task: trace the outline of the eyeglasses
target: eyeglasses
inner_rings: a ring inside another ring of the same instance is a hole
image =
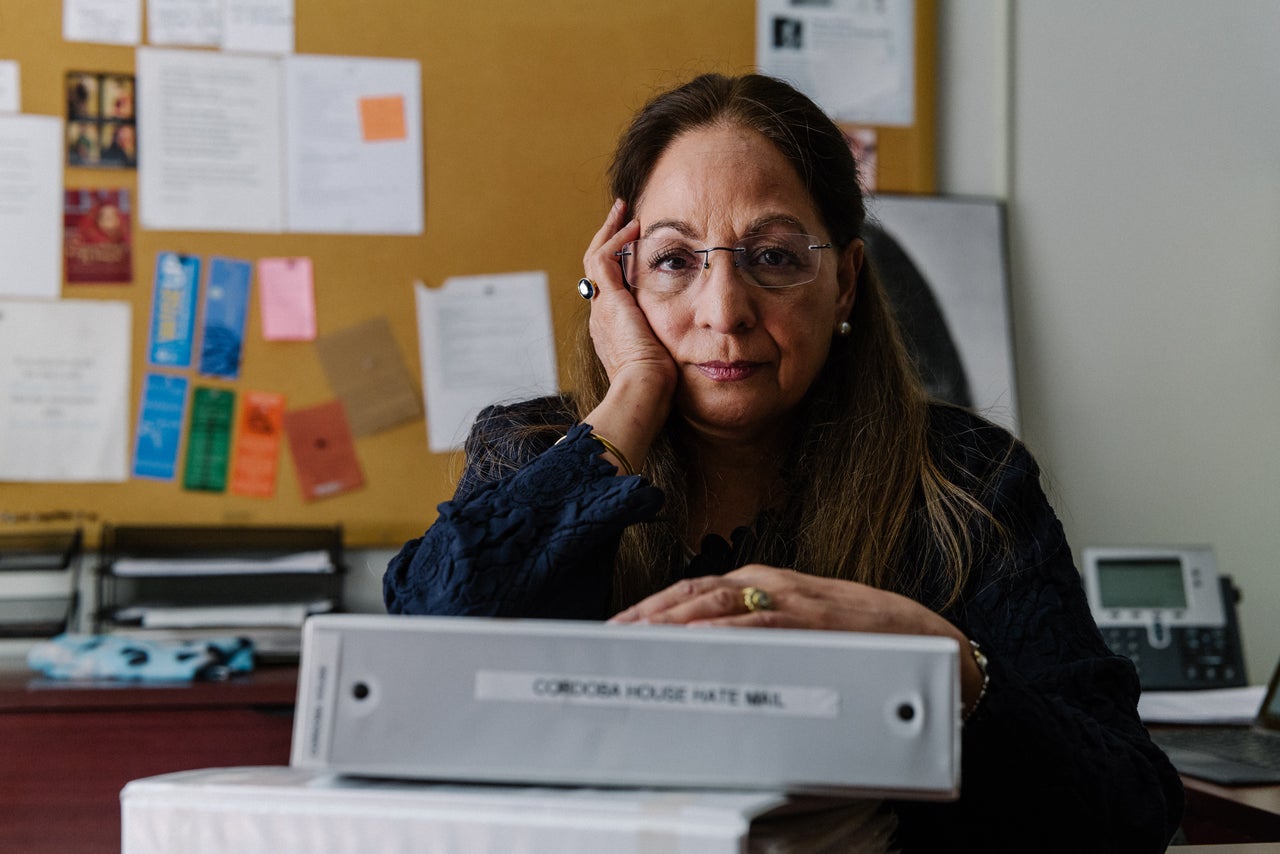
[[[677,237],[643,238],[627,244],[617,254],[626,284],[634,289],[669,295],[680,294],[696,282],[702,271],[709,268],[711,252],[728,251],[744,280],[755,286],[766,289],[785,289],[809,283],[817,278],[823,250],[831,247],[831,243],[820,243],[814,235],[764,233],[745,238],[734,245],[696,248]]]

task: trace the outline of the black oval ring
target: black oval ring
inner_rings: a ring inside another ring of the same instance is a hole
[[[578,293],[585,299],[589,301],[598,293],[598,287],[591,279],[584,277],[578,281],[577,286]]]

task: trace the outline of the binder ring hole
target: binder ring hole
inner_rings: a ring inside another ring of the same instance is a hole
[[[370,692],[369,686],[363,682],[358,682],[353,685],[352,694],[356,700],[363,700],[369,696]]]
[[[898,705],[896,712],[899,719],[905,722],[913,720],[916,712],[914,705],[905,702]]]

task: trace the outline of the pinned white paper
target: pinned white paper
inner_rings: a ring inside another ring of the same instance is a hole
[[[17,113],[21,110],[20,87],[20,68],[18,62],[13,60],[0,60],[0,113]]]
[[[147,0],[147,39],[149,43],[156,45],[220,46],[222,39],[222,0]]]
[[[129,303],[103,300],[65,300],[44,302],[0,301],[0,481],[124,481],[127,475],[128,406],[131,309]]]
[[[287,230],[297,232],[420,235],[424,225],[420,76],[419,62],[411,60],[328,56],[293,56],[283,60],[286,114]]]
[[[282,228],[281,147],[279,65],[275,59],[196,51],[141,48],[137,52],[138,124],[141,158],[138,171],[140,220],[145,228],[157,230],[275,232]]]
[[[62,120],[53,117],[29,115],[0,116],[0,281],[0,296],[55,298],[60,294],[61,280],[63,199]]]
[[[139,44],[141,40],[142,0],[63,0],[63,37],[65,41],[131,45]]]
[[[293,53],[295,43],[294,0],[223,0],[222,47],[227,50],[280,54]]]
[[[445,452],[460,448],[472,423],[482,407],[499,402],[508,402],[558,393],[556,358],[546,272],[531,272],[450,278],[438,289],[429,289],[421,283],[415,284],[420,352],[426,400],[429,447],[432,452]]]
[[[757,0],[756,62],[761,72],[790,81],[838,121],[877,125],[908,126],[914,123],[914,0],[828,0],[818,3],[795,0]]]

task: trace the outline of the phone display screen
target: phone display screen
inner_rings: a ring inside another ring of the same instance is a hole
[[[1178,559],[1113,559],[1098,561],[1099,600],[1103,608],[1153,608],[1176,609],[1188,607],[1181,563]]]

